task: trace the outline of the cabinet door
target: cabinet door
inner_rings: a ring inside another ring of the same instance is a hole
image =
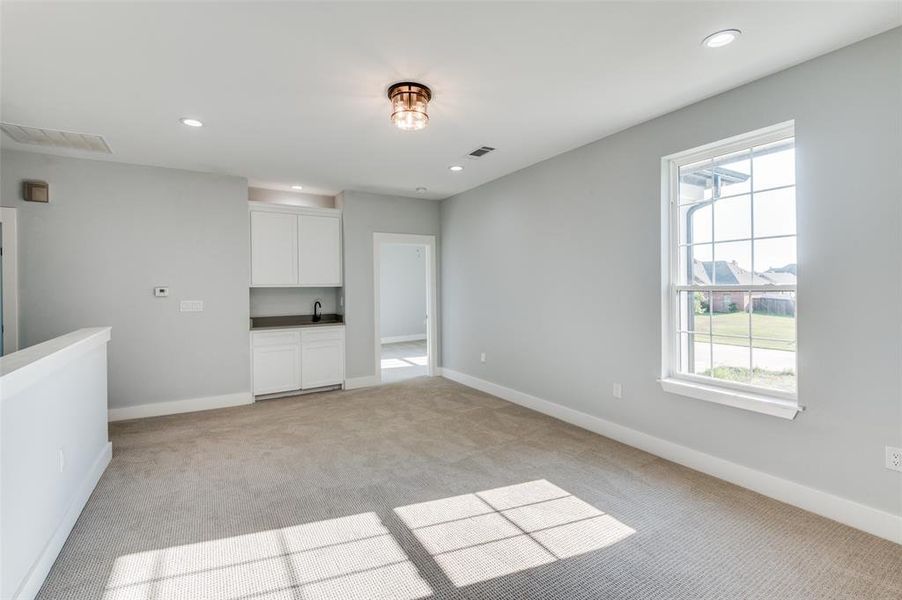
[[[298,285],[298,218],[295,214],[260,211],[251,211],[250,216],[251,240],[251,286],[263,286]]]
[[[342,329],[303,331],[301,348],[302,378],[302,389],[342,384],[344,380],[344,333]]]
[[[302,215],[298,217],[299,227],[298,259],[299,269],[299,285],[308,286],[341,286],[341,240],[340,221],[339,217]]]
[[[253,384],[255,395],[275,393],[301,389],[301,377],[300,336],[298,331],[282,331],[280,332],[255,332],[252,336]]]

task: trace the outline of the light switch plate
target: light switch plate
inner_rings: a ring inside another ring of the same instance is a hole
[[[197,300],[182,300],[180,303],[180,312],[202,312],[204,309],[204,305],[203,301]]]

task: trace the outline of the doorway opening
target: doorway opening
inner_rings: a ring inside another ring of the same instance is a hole
[[[417,377],[435,375],[436,352],[435,337],[436,325],[434,320],[436,297],[435,270],[435,236],[376,233],[374,237],[374,274],[375,340],[376,376],[381,383],[389,383]]]

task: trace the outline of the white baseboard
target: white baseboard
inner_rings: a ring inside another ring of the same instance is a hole
[[[17,592],[13,596],[13,600],[34,600],[84,507],[112,458],[112,444],[108,441],[96,458],[85,478],[77,490],[67,510],[52,536],[37,559]]]
[[[426,340],[426,333],[420,334],[414,334],[410,335],[394,336],[382,337],[380,340],[381,344],[398,343],[398,342],[417,341]]]
[[[243,405],[254,403],[254,396],[249,392],[238,393],[148,404],[135,406],[109,409],[107,418],[110,422],[130,419],[169,415]]]
[[[381,379],[377,376],[368,376],[345,379],[345,389],[349,390],[374,386],[381,384]]]
[[[841,497],[704,453],[540,398],[443,367],[441,376],[523,406],[715,477],[902,545],[902,517]]]

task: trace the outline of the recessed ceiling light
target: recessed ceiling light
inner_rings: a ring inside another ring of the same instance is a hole
[[[299,190],[303,190],[303,186],[299,185],[293,185],[292,184],[291,189],[301,191]]]
[[[463,170],[463,167],[459,165],[454,165],[449,167],[449,170],[455,172],[459,172]]]
[[[198,127],[203,127],[203,123],[197,119],[186,117],[182,117],[184,118],[180,118],[180,122],[184,125],[191,127],[200,128]]]
[[[717,48],[725,46],[733,42],[741,35],[741,31],[737,29],[728,29],[726,30],[718,31],[704,38],[702,45],[709,48]]]
[[[417,187],[416,190],[416,192],[422,194],[427,192],[427,188],[425,187]]]

